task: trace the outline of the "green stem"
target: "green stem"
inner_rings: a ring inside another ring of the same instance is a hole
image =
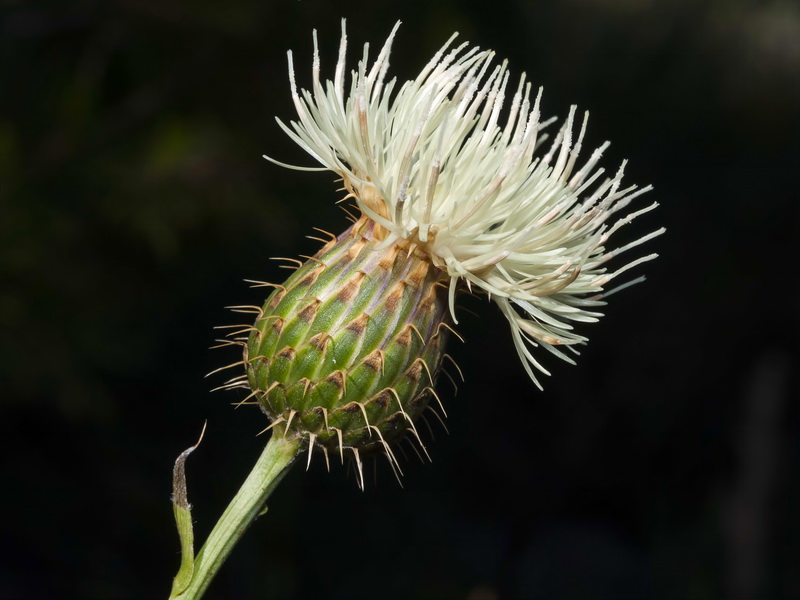
[[[263,513],[265,502],[286,473],[301,449],[301,439],[285,439],[281,432],[275,431],[246,480],[217,523],[194,561],[194,567],[190,584],[180,593],[171,595],[169,600],[196,600],[201,598],[217,572],[248,527],[259,515]]]

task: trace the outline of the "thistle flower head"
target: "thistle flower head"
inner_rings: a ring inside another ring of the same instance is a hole
[[[542,120],[540,113],[541,88],[532,101],[531,86],[524,74],[514,83],[505,63],[495,64],[494,52],[463,44],[455,46],[453,35],[414,79],[401,84],[387,77],[390,53],[399,22],[373,62],[366,44],[356,70],[346,77],[347,38],[344,26],[333,80],[321,80],[321,68],[315,31],[311,90],[297,88],[291,51],[289,55],[290,85],[299,120],[280,124],[287,134],[323,166],[316,168],[286,166],[299,169],[335,171],[363,214],[380,226],[386,245],[402,240],[423,251],[449,284],[449,307],[455,322],[454,297],[460,282],[488,293],[510,323],[514,344],[530,377],[539,385],[533,369],[547,373],[529,348],[537,345],[572,363],[557,346],[571,348],[587,339],[573,330],[573,322],[596,322],[606,286],[621,273],[656,256],[650,253],[609,271],[606,262],[664,232],[662,228],[616,249],[607,249],[608,239],[626,223],[656,207],[655,203],[631,212],[623,212],[632,200],[651,188],[622,184],[625,163],[610,177],[598,165],[607,142],[583,160],[579,160],[588,114],[577,127],[574,105],[550,142],[543,130],[555,120]]]

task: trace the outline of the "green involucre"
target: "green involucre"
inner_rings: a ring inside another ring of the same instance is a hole
[[[266,301],[245,349],[248,382],[266,414],[276,423],[286,423],[286,435],[301,436],[324,450],[352,448],[362,453],[383,450],[410,430],[416,434],[413,422],[428,406],[447,340],[449,314],[447,310],[446,291],[439,283],[441,275],[422,252],[410,246],[384,245],[376,234],[377,226],[370,219],[362,219],[301,266]]]

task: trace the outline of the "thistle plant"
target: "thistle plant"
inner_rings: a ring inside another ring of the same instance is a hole
[[[255,283],[273,289],[261,307],[234,307],[255,314],[255,322],[232,330],[226,343],[242,347],[243,359],[232,365],[245,371],[221,387],[249,389],[243,402],[258,404],[270,421],[271,437],[258,463],[195,559],[193,552],[182,456],[176,465],[175,508],[184,550],[182,568],[174,583],[172,598],[199,598],[242,532],[259,515],[269,494],[298,455],[320,453],[328,466],[333,458],[354,460],[359,485],[364,488],[362,457],[383,453],[397,476],[403,473],[393,448],[400,439],[410,439],[427,455],[415,424],[427,407],[444,411],[435,389],[449,335],[455,334],[457,295],[465,291],[491,298],[509,324],[512,342],[531,381],[541,389],[538,374],[549,374],[540,362],[539,347],[570,363],[585,338],[582,324],[597,321],[610,283],[622,273],[657,256],[649,253],[609,270],[607,262],[664,232],[662,228],[611,250],[608,239],[635,218],[655,208],[655,202],[628,212],[629,203],[651,188],[622,184],[625,162],[609,177],[598,165],[607,142],[579,161],[588,115],[577,121],[575,106],[550,138],[545,130],[556,121],[540,116],[541,88],[534,96],[525,75],[513,82],[505,62],[495,65],[494,52],[463,44],[454,47],[454,34],[411,82],[387,79],[391,46],[400,23],[396,25],[373,62],[366,44],[356,69],[347,76],[347,38],[344,25],[333,79],[323,81],[315,31],[311,89],[297,88],[292,53],[288,52],[291,95],[299,118],[279,126],[316,161],[316,166],[279,165],[306,171],[333,171],[356,210],[349,228],[338,236],[333,234],[282,283]]]

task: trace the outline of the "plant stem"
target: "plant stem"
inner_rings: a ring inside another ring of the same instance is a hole
[[[248,527],[263,511],[266,500],[286,473],[302,448],[300,439],[287,439],[278,431],[274,431],[264,450],[245,481],[216,524],[196,558],[190,584],[181,593],[171,595],[169,600],[196,600],[201,598],[217,572]]]

